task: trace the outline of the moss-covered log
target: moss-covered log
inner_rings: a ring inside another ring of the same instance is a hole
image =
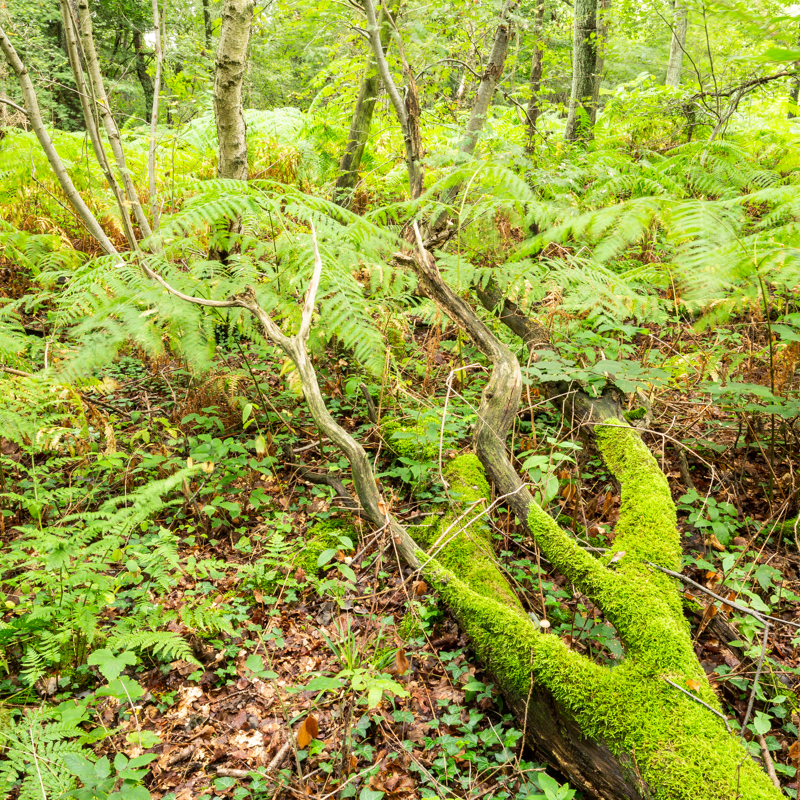
[[[625,649],[625,659],[612,670],[570,650],[558,637],[541,631],[502,592],[484,593],[456,559],[427,565],[430,578],[451,609],[514,708],[525,720],[526,735],[538,752],[587,794],[607,798],[657,798],[664,800],[778,799],[781,795],[720,718],[720,704],[695,655],[689,626],[683,615],[679,588],[672,579],[648,566],[648,561],[679,571],[682,562],[675,507],[664,475],[637,432],[616,414],[612,397],[587,406],[585,419],[593,429],[602,456],[622,486],[622,504],[614,550],[601,560],[586,552],[539,507],[511,463],[506,448],[508,429],[519,404],[522,374],[516,358],[478,318],[472,308],[442,281],[432,257],[421,247],[416,266],[422,289],[463,329],[494,365],[478,414],[482,422],[475,436],[475,450],[490,478],[554,566],[600,608],[617,631]],[[670,684],[681,686],[697,697],[696,701]]]

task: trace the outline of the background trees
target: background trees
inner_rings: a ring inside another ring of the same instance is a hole
[[[564,797],[575,791],[541,772],[545,763],[589,797],[776,797],[795,776],[796,521],[798,174],[785,101],[798,56],[781,9],[691,8],[681,78],[659,83],[676,56],[673,8],[523,3],[378,7],[365,5],[127,7],[61,3],[60,22],[69,74],[56,82],[50,56],[24,38],[43,26],[20,5],[1,21],[0,45],[15,82],[5,81],[10,126],[0,140],[4,301],[0,309],[3,535],[2,695],[19,699],[4,727],[0,780],[20,795],[145,796],[174,789],[172,766],[190,758],[200,784],[238,797],[281,790],[363,797],[448,793]],[[442,647],[467,645],[485,672],[450,686]],[[174,737],[177,719],[208,719],[197,740],[189,723]],[[101,716],[105,734],[87,734],[91,715]],[[62,90],[81,114],[69,122]]]

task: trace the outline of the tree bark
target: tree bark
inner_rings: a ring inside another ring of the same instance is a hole
[[[254,0],[225,0],[222,12],[222,21],[216,63],[216,70],[213,96],[219,149],[218,177],[245,180],[248,174],[246,126],[243,110],[243,86],[247,60],[247,54],[254,11]]]
[[[790,103],[787,115],[787,119],[792,119],[797,118],[800,113],[798,106],[800,102],[800,78],[795,78],[791,81],[790,96]],[[800,69],[800,62],[798,62],[798,69]]]
[[[119,130],[111,110],[109,101],[106,93],[94,42],[92,26],[92,16],[88,0],[78,0],[78,15],[83,52],[89,87],[95,108],[101,119],[113,154],[126,197],[143,237],[151,235],[151,229],[140,202],[136,188],[127,166]]]
[[[210,14],[209,0],[202,0],[203,22],[204,39],[206,48],[210,53],[212,44],[212,26]]]
[[[535,138],[537,131],[537,124],[541,111],[541,81],[543,69],[543,60],[544,50],[543,31],[545,4],[544,0],[537,0],[533,31],[534,39],[532,63],[529,81],[529,100],[526,115],[529,134],[529,150],[533,151]]]
[[[518,4],[518,0],[507,0],[501,13],[500,22],[496,30],[492,48],[486,67],[480,81],[466,129],[466,133],[459,146],[459,152],[462,158],[467,158],[473,154],[485,123],[492,98],[503,71],[513,30],[511,17]],[[458,181],[447,188],[440,196],[441,210],[432,217],[427,229],[428,236],[432,236],[443,230],[450,219],[450,208],[461,190],[462,182]]]
[[[142,45],[142,35],[141,31],[133,29],[133,41],[135,56],[135,72],[143,92],[144,108],[143,118],[146,120],[151,120],[154,97],[154,89],[153,82],[148,72],[145,52]]]
[[[116,249],[73,184],[44,125],[35,91],[28,72],[4,30],[0,24],[0,49],[19,82],[29,122],[68,200],[90,234],[100,245],[107,254],[117,255]]]
[[[356,102],[346,147],[339,166],[340,174],[336,182],[334,192],[334,202],[344,207],[349,207],[352,200],[352,192],[358,180],[359,169],[369,134],[372,119],[380,88],[380,75],[374,52],[370,47],[366,67]],[[382,6],[378,15],[379,39],[384,52],[387,52],[390,40],[391,28],[390,16],[394,18],[399,7],[399,0],[388,0],[388,4]]]
[[[597,45],[597,0],[575,0],[574,8],[573,55],[573,74],[568,114],[565,131],[565,141],[586,140],[592,138],[593,102]]]
[[[468,336],[493,365],[477,416],[481,422],[474,439],[475,450],[496,489],[556,569],[602,610],[625,646],[625,660],[611,672],[569,650],[557,636],[542,634],[496,591],[494,603],[469,584],[431,572],[432,585],[441,593],[517,713],[526,721],[525,730],[536,751],[590,797],[606,798],[681,798],[690,796],[711,800],[725,800],[736,796],[776,800],[780,795],[718,718],[718,701],[694,652],[690,629],[684,618],[678,587],[665,576],[651,572],[648,562],[681,564],[681,552],[674,505],[665,476],[635,431],[621,421],[618,405],[610,398],[600,398],[588,422],[606,463],[622,485],[622,507],[613,550],[601,561],[580,548],[535,501],[508,458],[505,441],[519,401],[522,384],[521,370],[513,353],[492,334],[465,300],[447,287],[418,235],[419,254],[414,264],[422,289]],[[715,712],[671,689],[665,678],[698,686],[695,694]],[[662,720],[649,733],[637,732],[641,719]],[[609,722],[596,725],[598,716]]]
[[[78,29],[67,0],[61,0],[60,4],[65,33],[66,46],[81,105],[87,131],[96,159],[104,174],[109,187],[114,195],[120,213],[120,217],[130,249],[135,249],[137,245],[124,194],[112,169],[102,143],[93,92],[85,79],[81,62],[78,39]]]
[[[681,83],[681,78],[688,27],[688,9],[684,0],[675,0],[673,19],[673,27],[668,64],[666,72],[665,85],[677,88]]]
[[[591,124],[594,126],[599,108],[599,99],[603,76],[609,31],[608,26],[608,16],[609,0],[599,0],[597,15],[597,45],[592,96],[591,117]]]
[[[416,199],[422,193],[424,174],[421,158],[421,147],[419,123],[419,108],[417,92],[413,74],[407,64],[404,64],[408,84],[405,102],[397,88],[388,66],[380,39],[380,29],[377,19],[373,0],[364,0],[364,8],[367,19],[367,30],[372,49],[383,84],[390,98],[403,134],[406,164],[409,178],[409,190],[411,199]]]

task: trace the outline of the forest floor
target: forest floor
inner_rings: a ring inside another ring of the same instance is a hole
[[[185,484],[182,499],[159,512],[153,524],[176,534],[178,562],[166,589],[152,587],[130,562],[111,571],[131,573],[130,588],[145,584],[150,602],[160,607],[167,629],[188,639],[195,659],[165,662],[143,653],[142,663],[127,670],[144,692],[130,701],[105,696],[93,706],[93,722],[107,733],[92,746],[99,756],[154,754],[145,783],[153,798],[291,797],[408,800],[428,797],[569,798],[522,742],[523,733],[476,662],[465,638],[422,581],[397,561],[390,538],[370,530],[321,487],[281,464],[288,443],[296,460],[319,472],[345,464],[317,433],[301,401],[289,393],[277,366],[254,357],[246,345],[231,345],[215,373],[198,381],[169,357],[154,362],[131,350],[108,375],[103,395],[84,391],[81,402],[97,438],[96,448],[112,466],[98,498],[123,494],[146,478],[163,477],[190,458],[212,462],[208,473]],[[797,453],[791,430],[784,430],[773,457],[741,425],[751,418],[695,398],[690,384],[654,396],[648,441],[670,480],[685,541],[685,575],[727,597],[767,606],[773,615],[800,622],[800,561],[793,536],[766,535],[764,522],[785,517],[797,494]],[[509,513],[494,518],[498,559],[528,608],[575,648],[611,665],[622,655],[621,645],[600,612],[549,567]],[[687,615],[693,620],[698,656],[740,726],[745,715],[760,650],[759,634],[747,620],[687,585]],[[800,663],[790,627],[772,626],[763,675],[747,737],[761,758],[760,734],[786,790],[797,792],[792,761],[799,753],[791,699],[800,684]],[[609,547],[619,510],[619,488],[588,447],[558,474],[561,486],[551,512],[589,546]],[[423,501],[441,501],[433,487],[417,487],[369,420],[359,395],[347,391],[348,364],[332,354],[323,387],[338,418],[363,441],[384,472],[383,487],[399,518],[415,522]],[[404,344],[414,392],[440,398],[454,361],[454,329],[441,333],[419,323]],[[52,464],[1,438],[5,481],[21,488],[38,461],[52,491],[84,481],[89,488],[101,478],[85,466],[97,453],[75,453]],[[96,670],[67,668],[25,692],[13,656],[1,688],[11,703],[67,702],[102,682]],[[554,430],[563,439],[569,435],[543,406],[520,424],[517,454],[540,447]],[[704,352],[703,337],[689,325],[659,334],[665,358],[678,351],[693,358]],[[354,522],[361,536],[308,545],[313,525],[336,519]],[[19,502],[1,520],[0,544],[7,551],[32,516]],[[128,613],[123,591],[99,618],[99,629],[109,631]],[[242,418],[242,403],[261,404],[260,443],[253,456],[254,426]],[[6,624],[20,614],[20,593],[7,585]],[[457,450],[470,447],[466,426],[449,445]],[[686,461],[679,457],[675,442],[689,442]],[[208,617],[183,613],[204,604]],[[749,381],[769,380],[754,366]],[[461,393],[476,397],[479,379]],[[654,346],[640,335],[637,348]]]

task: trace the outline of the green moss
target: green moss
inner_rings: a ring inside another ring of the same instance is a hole
[[[327,549],[344,549],[339,537],[346,536],[354,543],[358,537],[356,531],[351,523],[340,520],[326,520],[315,524],[309,529],[306,535],[306,542],[295,561],[296,565],[302,568],[307,575],[319,574],[321,570],[317,563],[320,555]]]
[[[438,453],[438,436],[435,440],[432,435],[435,429],[435,421],[424,419],[413,425],[404,425],[394,418],[388,417],[381,421],[381,425],[384,437],[388,445],[396,455],[417,462],[434,460]]]
[[[424,631],[419,617],[410,611],[404,615],[404,616],[397,628],[397,634],[405,641],[421,637]]]
[[[531,508],[529,526],[548,559],[600,606],[623,640],[627,656],[616,668],[603,667],[572,651],[554,633],[543,633],[529,621],[492,559],[488,528],[477,521],[464,530],[456,520],[473,503],[488,500],[488,487],[475,457],[463,457],[447,469],[451,495],[456,501],[452,515],[439,522],[433,517],[411,534],[428,553],[418,552],[429,580],[449,606],[481,658],[502,685],[520,698],[527,698],[533,680],[550,690],[560,707],[570,713],[588,738],[604,742],[622,760],[634,754],[636,767],[657,800],[777,800],[781,795],[719,718],[668,684],[666,678],[688,689],[714,708],[721,707],[694,653],[689,627],[682,614],[680,594],[673,579],[647,567],[646,560],[680,570],[680,546],[674,509],[666,479],[636,432],[624,423],[612,421],[596,430],[600,450],[623,487],[622,508],[613,550],[601,561],[583,550],[540,507]],[[473,518],[480,504],[465,515]]]
[[[637,421],[645,418],[647,414],[647,411],[645,407],[638,407],[622,413],[625,419],[630,422]]]
[[[410,528],[411,537],[444,567],[466,583],[478,594],[489,597],[500,597],[502,601],[524,616],[521,605],[497,566],[491,542],[491,531],[482,512],[489,501],[490,493],[482,466],[476,456],[470,454],[457,457],[446,466],[444,475],[452,502],[451,512],[443,518],[429,517],[420,525]]]

